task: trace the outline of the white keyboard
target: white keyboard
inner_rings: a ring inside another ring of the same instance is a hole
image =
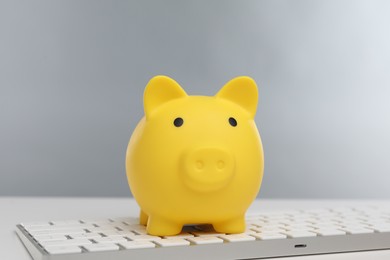
[[[22,223],[18,225],[16,232],[34,259],[72,260],[105,259],[248,259],[300,255],[345,252],[384,249],[390,249],[390,208],[386,209],[367,206],[356,208],[328,208],[312,210],[301,210],[281,212],[270,212],[247,216],[247,227],[245,232],[241,234],[223,234],[215,232],[211,225],[185,226],[181,234],[175,236],[161,237],[148,235],[144,226],[138,224],[137,218],[88,219]]]

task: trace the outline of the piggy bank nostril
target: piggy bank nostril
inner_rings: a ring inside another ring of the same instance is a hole
[[[221,170],[225,168],[225,162],[223,160],[219,160],[217,163],[217,169]]]
[[[202,160],[197,160],[195,164],[195,166],[198,170],[202,170],[204,166],[204,164]]]

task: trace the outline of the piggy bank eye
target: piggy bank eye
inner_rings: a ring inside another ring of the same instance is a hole
[[[230,116],[229,120],[228,120],[231,126],[236,127],[237,126],[237,122],[235,118],[231,117]]]
[[[179,117],[175,119],[173,123],[174,123],[174,126],[179,127],[183,125],[184,121],[182,118]]]

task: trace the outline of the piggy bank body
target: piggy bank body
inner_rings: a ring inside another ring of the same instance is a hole
[[[183,225],[190,224],[212,224],[216,231],[226,233],[239,233],[245,230],[245,212],[258,193],[263,175],[263,150],[259,134],[254,121],[257,105],[258,92],[255,82],[247,77],[239,77],[230,81],[214,96],[190,96],[173,80],[165,76],[156,76],[147,84],[144,95],[144,106],[145,114],[131,136],[126,155],[126,170],[130,188],[141,209],[140,216],[141,224],[147,225],[147,233],[154,235],[174,235],[181,232]]]

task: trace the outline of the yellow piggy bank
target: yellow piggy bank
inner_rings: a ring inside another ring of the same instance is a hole
[[[126,169],[129,186],[140,208],[140,223],[147,226],[148,234],[162,236],[179,234],[185,224],[212,224],[216,231],[226,233],[239,233],[245,230],[245,212],[258,193],[263,175],[263,152],[261,140],[254,119],[257,107],[258,95],[256,83],[250,77],[238,77],[231,80],[214,96],[190,96],[171,78],[164,76],[156,76],[147,84],[144,94],[144,115],[131,136],[126,155]]]

